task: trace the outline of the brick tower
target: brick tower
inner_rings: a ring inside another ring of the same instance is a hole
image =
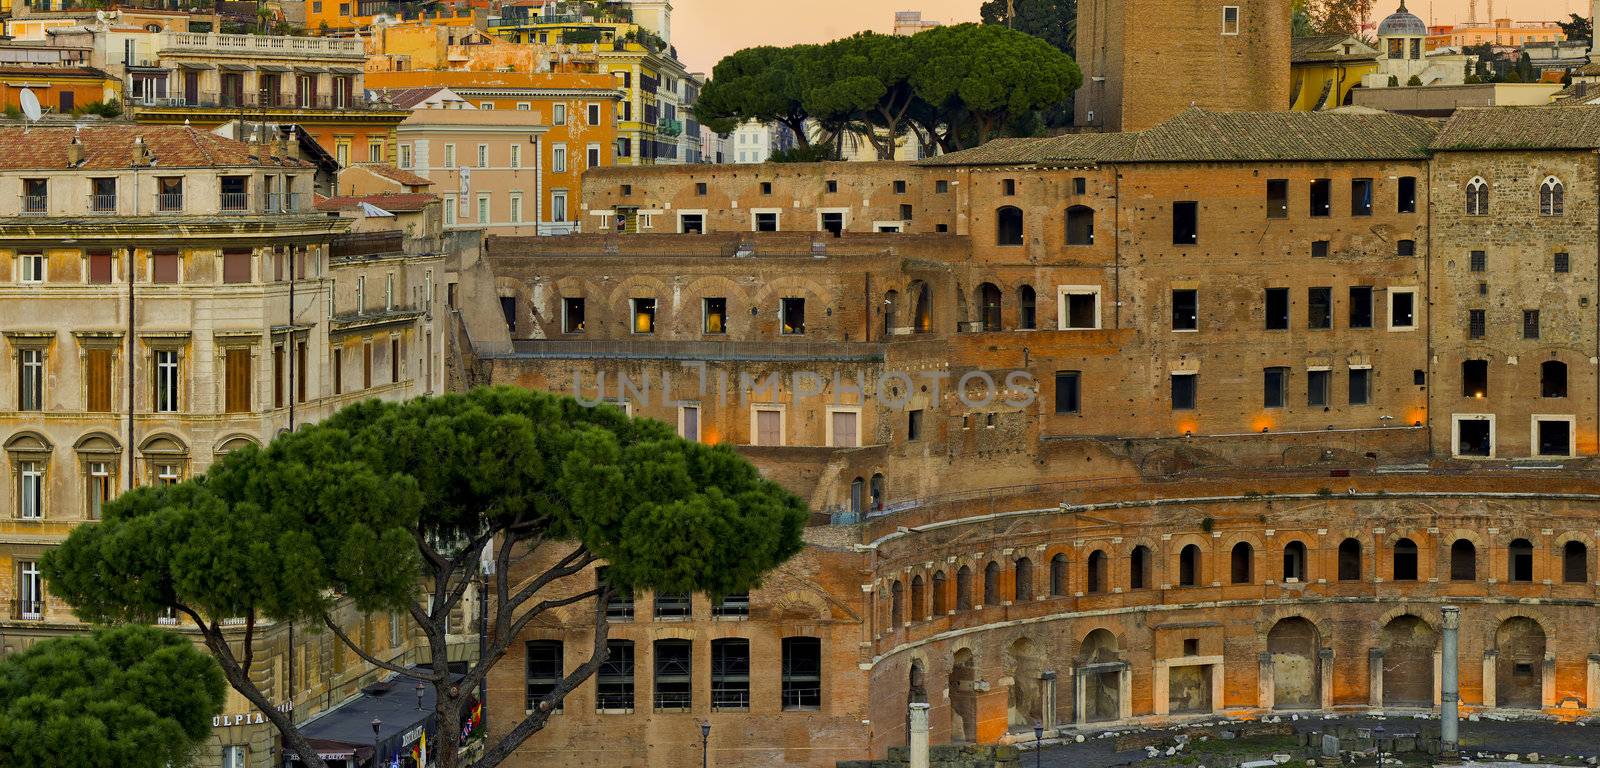
[[[1106,131],[1133,131],[1150,127],[1193,105],[1212,110],[1269,111],[1289,109],[1290,51],[1290,0],[1079,0],[1076,54],[1085,79],[1076,96],[1076,124]]]

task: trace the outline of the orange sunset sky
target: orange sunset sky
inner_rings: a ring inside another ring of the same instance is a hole
[[[825,41],[867,29],[890,32],[896,10],[922,10],[924,17],[948,23],[977,20],[979,0],[804,0],[675,0],[673,16],[673,40],[683,61],[692,71],[709,72],[718,59],[735,50],[753,45]],[[1497,0],[1494,4],[1495,15],[1523,21],[1564,19],[1573,10],[1588,16],[1589,0]],[[1446,24],[1467,19],[1467,0],[1410,0],[1410,9],[1425,20]],[[1399,0],[1376,0],[1374,14],[1379,18],[1393,11]],[[1487,18],[1488,0],[1479,0],[1479,18]]]

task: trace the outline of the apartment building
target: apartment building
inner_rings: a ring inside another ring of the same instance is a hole
[[[405,241],[401,232],[348,234],[350,221],[312,210],[314,165],[277,132],[244,143],[190,127],[120,125],[0,127],[0,332],[9,366],[0,383],[6,489],[0,496],[0,653],[81,628],[68,606],[53,598],[39,571],[40,556],[77,526],[93,524],[109,499],[134,486],[178,482],[203,471],[221,455],[324,417],[345,404],[369,397],[400,399],[443,389],[442,334],[436,328],[436,307],[443,307],[444,260],[436,241]],[[281,672],[270,685],[275,701],[306,717],[352,694],[371,670],[328,644],[282,624],[259,632],[258,660]],[[262,768],[274,764],[272,728],[240,698],[231,698],[200,764]],[[410,633],[396,626],[389,649],[395,659],[411,652]],[[303,665],[315,656],[328,665],[308,676]],[[348,610],[341,615],[354,624],[373,621]]]

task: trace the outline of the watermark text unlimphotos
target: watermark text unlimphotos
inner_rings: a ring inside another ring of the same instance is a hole
[[[744,371],[732,377],[726,369],[711,370],[706,361],[681,361],[681,371],[644,372],[637,376],[597,371],[590,386],[585,386],[583,372],[574,371],[571,394],[583,405],[592,407],[603,402],[632,402],[636,407],[697,405],[714,399],[718,405],[779,402],[786,389],[796,402],[826,396],[830,405],[853,405],[872,399],[888,409],[905,410],[915,395],[926,392],[928,403],[939,403],[947,387],[967,409],[977,410],[999,405],[1026,409],[1037,397],[1037,383],[1030,371],[992,372],[972,369],[957,376],[949,371],[927,370],[910,372],[887,370],[872,375],[860,369],[825,373],[800,369],[786,374],[774,371],[758,376]]]

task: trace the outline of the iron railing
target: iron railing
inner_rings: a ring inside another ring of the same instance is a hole
[[[712,607],[713,618],[748,618],[750,610],[749,593],[725,596]]]
[[[634,696],[631,691],[626,693],[598,693],[596,700],[597,710],[601,711],[632,710],[634,706]]]
[[[714,680],[711,695],[711,704],[713,711],[731,711],[748,710],[750,705],[750,693],[748,689],[748,682],[744,688],[734,688],[718,687],[719,683]]]
[[[184,197],[182,193],[158,193],[158,211],[169,212],[178,212],[183,210],[184,201]]]
[[[117,210],[117,194],[94,194],[90,196],[90,207],[92,212],[102,213],[113,212]]]
[[[48,195],[35,195],[27,194],[23,196],[22,208],[22,212],[28,214],[39,214],[48,212]]]
[[[786,710],[809,710],[820,709],[820,687],[793,687],[785,685],[782,691],[782,708]]]
[[[44,619],[44,600],[22,598],[11,601],[11,618],[15,620],[38,621]]]
[[[660,711],[686,711],[692,707],[692,691],[658,691],[654,692],[654,709]]]
[[[227,212],[246,212],[248,209],[248,193],[238,193],[222,192],[220,196],[219,206],[222,211]]]

